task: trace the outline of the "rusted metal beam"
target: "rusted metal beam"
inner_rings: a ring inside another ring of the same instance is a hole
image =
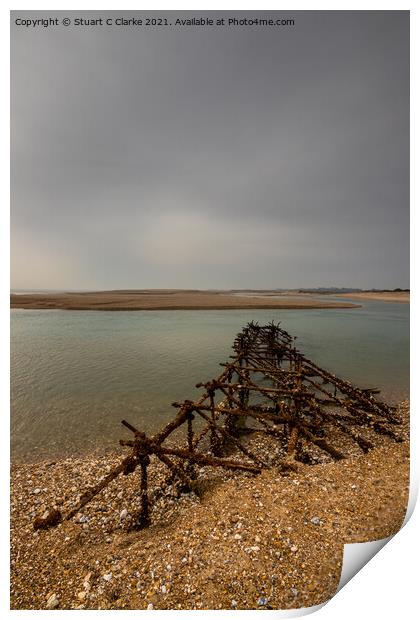
[[[58,510],[53,510],[34,520],[34,528],[47,528],[72,518],[91,500],[122,473],[129,474],[140,468],[140,505],[134,527],[144,527],[150,524],[150,500],[160,489],[149,492],[150,477],[148,469],[151,457],[158,458],[169,470],[170,474],[164,482],[163,486],[179,481],[184,489],[194,489],[195,465],[224,468],[257,474],[271,465],[260,454],[254,452],[244,438],[253,434],[265,435],[280,443],[281,449],[279,467],[287,470],[296,467],[295,459],[304,440],[306,446],[316,446],[337,461],[346,457],[335,445],[332,430],[345,435],[365,452],[374,448],[374,441],[360,433],[360,428],[367,427],[375,434],[388,436],[391,440],[400,441],[400,436],[388,425],[397,425],[401,422],[393,408],[374,397],[378,390],[358,388],[315,364],[296,349],[295,339],[273,322],[263,326],[251,321],[235,338],[231,361],[223,364],[224,371],[215,379],[197,384],[203,391],[200,398],[172,404],[179,409],[174,418],[150,438],[127,420],[122,420],[122,425],[134,434],[133,439],[120,439],[120,444],[131,449],[131,453],[98,483],[84,492],[71,510],[63,516]],[[186,432],[184,447],[166,445],[165,441],[179,428],[184,428]],[[230,442],[236,458],[220,457],[219,448],[226,441]],[[194,411],[205,423],[204,428],[194,429]],[[259,428],[246,427],[248,419]],[[208,453],[209,446],[213,454]]]

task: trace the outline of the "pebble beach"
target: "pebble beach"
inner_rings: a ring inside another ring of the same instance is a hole
[[[202,468],[198,470],[199,496],[193,493],[179,494],[169,488],[161,497],[156,492],[166,473],[159,464],[153,465],[151,494],[156,496],[151,512],[152,526],[139,531],[131,529],[131,521],[138,506],[138,473],[116,479],[71,520],[48,530],[33,530],[33,519],[54,507],[66,512],[87,487],[96,483],[121,460],[122,452],[33,463],[13,463],[11,469],[11,609],[287,609],[311,606],[324,602],[333,596],[340,580],[343,544],[381,539],[398,531],[404,519],[408,498],[409,475],[408,402],[399,406],[404,421],[400,433],[404,441],[398,444],[383,436],[379,446],[365,454],[356,450],[345,460],[334,462],[327,458],[314,465],[297,464],[296,470],[282,471],[274,467],[257,476]]]

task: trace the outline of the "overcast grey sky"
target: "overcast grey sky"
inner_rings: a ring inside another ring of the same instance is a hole
[[[104,289],[113,288],[245,288],[330,286],[409,287],[409,12],[254,12],[253,16],[295,17],[295,26],[271,27],[74,27],[24,28],[13,24],[17,17],[145,17],[139,12],[12,12],[12,288]],[[228,17],[230,13],[202,11],[181,16],[204,15]],[[173,19],[177,16],[164,11],[158,16]]]

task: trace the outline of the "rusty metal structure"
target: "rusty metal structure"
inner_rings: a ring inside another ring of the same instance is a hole
[[[148,490],[148,468],[152,458],[156,458],[166,466],[168,474],[164,485],[177,484],[180,490],[194,490],[196,486],[197,467],[211,467],[257,474],[266,468],[276,467],[284,471],[293,469],[298,461],[310,464],[314,461],[313,452],[320,451],[335,461],[345,458],[339,438],[344,437],[365,453],[373,448],[378,434],[388,436],[395,441],[401,441],[396,428],[401,422],[395,408],[377,399],[378,390],[359,388],[320,367],[296,349],[294,338],[274,323],[261,326],[255,322],[251,322],[236,336],[230,361],[222,364],[223,370],[217,378],[195,386],[202,389],[202,395],[196,401],[186,400],[172,405],[178,409],[176,415],[163,429],[150,437],[124,419],[121,424],[132,433],[132,438],[119,441],[121,445],[130,448],[129,454],[95,486],[87,489],[74,507],[64,516],[57,509],[35,519],[34,528],[46,528],[72,518],[107,485],[121,474],[132,474],[137,468],[140,472],[140,503],[134,525],[139,528],[150,525],[150,507],[151,495]],[[254,451],[248,438],[255,435],[268,438],[278,446],[274,457],[267,451]]]

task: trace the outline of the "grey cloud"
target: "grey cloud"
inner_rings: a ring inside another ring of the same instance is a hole
[[[392,287],[408,285],[409,198],[408,193],[409,118],[408,12],[281,12],[297,20],[294,28],[180,29],[149,30],[84,28],[12,29],[12,286],[25,288],[212,287],[279,287],[327,285]],[[12,21],[29,12],[13,12]]]

